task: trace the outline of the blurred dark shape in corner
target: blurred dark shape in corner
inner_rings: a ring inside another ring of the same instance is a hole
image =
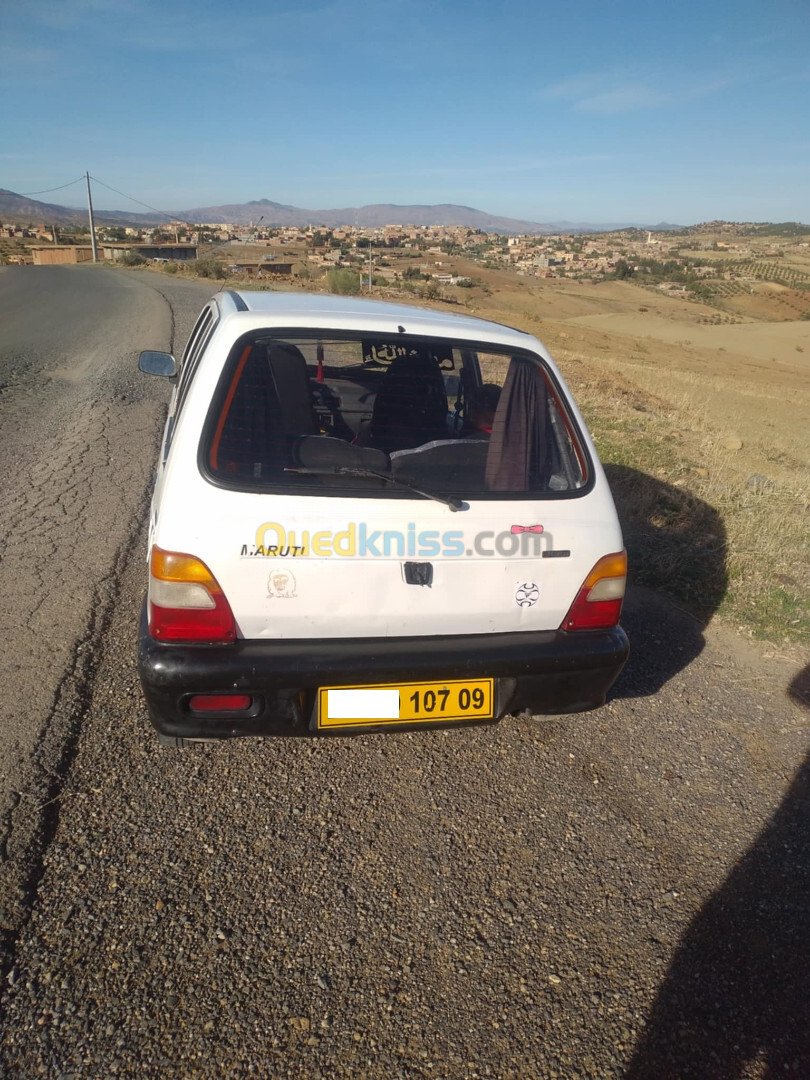
[[[654,1004],[624,1080],[737,1080],[746,1077],[807,1079],[810,1075],[810,756],[803,762],[773,819],[686,930]]]

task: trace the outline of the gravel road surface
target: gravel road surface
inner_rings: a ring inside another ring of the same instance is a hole
[[[672,1080],[810,1076],[810,779],[808,669],[725,629],[703,628],[647,592],[633,591],[625,619],[634,654],[607,707],[589,715],[547,720],[509,719],[493,727],[310,741],[243,741],[171,751],[157,747],[140,695],[135,668],[135,630],[144,586],[144,524],[166,387],[134,370],[140,347],[180,349],[209,288],[176,282],[165,275],[79,267],[0,270],[3,551],[0,567],[4,638],[0,708],[0,914],[2,918],[0,1074],[10,1080],[126,1077],[589,1078]]]

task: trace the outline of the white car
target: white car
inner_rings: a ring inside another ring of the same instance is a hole
[[[338,733],[494,721],[510,712],[567,713],[599,706],[627,658],[628,642],[619,624],[627,562],[611,493],[584,423],[554,363],[540,342],[519,330],[465,316],[361,299],[228,290],[213,296],[198,319],[179,366],[168,353],[141,353],[140,369],[175,380],[157,473],[149,529],[149,584],[140,631],[138,667],[150,715],[163,743],[250,735]]]

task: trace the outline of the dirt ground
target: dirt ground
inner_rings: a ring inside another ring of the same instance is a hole
[[[531,280],[500,272],[489,272],[491,295],[478,297],[472,306],[479,315],[512,321],[540,337],[565,366],[565,354],[573,354],[603,372],[621,374],[640,387],[691,415],[690,428],[699,414],[707,434],[715,433],[719,441],[738,433],[744,445],[735,453],[740,464],[749,463],[753,469],[772,464],[775,449],[788,455],[800,469],[810,463],[810,320],[748,322],[708,326],[702,321],[718,313],[706,304],[667,296],[649,288],[625,282],[586,283]]]

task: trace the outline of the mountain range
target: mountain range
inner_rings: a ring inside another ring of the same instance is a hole
[[[467,206],[451,204],[421,205],[374,204],[355,208],[312,210],[279,203],[266,199],[260,199],[241,204],[228,204],[149,214],[134,214],[123,211],[93,210],[97,224],[149,227],[164,224],[170,219],[195,223],[215,222],[246,226],[261,224],[265,226],[315,226],[331,228],[346,225],[371,228],[387,225],[452,225],[505,234],[544,234],[600,232],[636,227],[661,231],[680,227],[664,223],[650,226],[638,223],[595,223],[561,221],[546,224],[490,214]],[[62,225],[84,223],[87,219],[87,210],[40,202],[0,188],[0,221],[22,224],[44,223]]]

